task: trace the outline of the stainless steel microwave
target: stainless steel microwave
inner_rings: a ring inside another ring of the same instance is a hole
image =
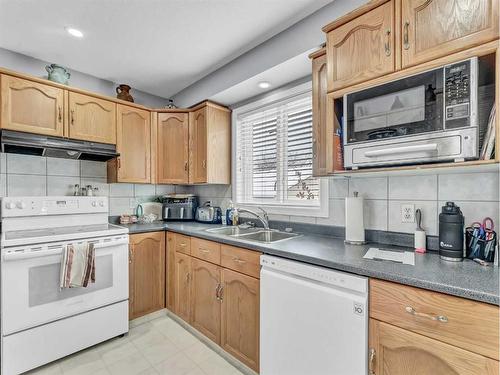
[[[478,158],[479,150],[478,109],[478,58],[472,58],[377,86],[346,94],[343,98],[344,116],[343,120],[344,164],[346,168],[356,169],[361,167],[408,164],[444,161],[460,161]]]

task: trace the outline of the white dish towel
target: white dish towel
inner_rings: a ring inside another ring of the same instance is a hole
[[[94,245],[86,242],[85,243],[71,244],[66,245],[63,249],[61,264],[60,287],[62,289],[67,288],[86,287],[91,283],[95,283],[95,252]]]

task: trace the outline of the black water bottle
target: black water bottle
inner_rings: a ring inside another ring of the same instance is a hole
[[[442,211],[439,216],[439,252],[440,258],[449,261],[463,261],[464,233],[464,217],[459,207],[453,202],[446,202],[445,206],[442,207]]]

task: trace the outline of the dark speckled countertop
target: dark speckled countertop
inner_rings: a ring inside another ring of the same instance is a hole
[[[499,288],[499,268],[490,266],[484,267],[472,261],[468,260],[458,263],[441,261],[436,253],[415,254],[415,266],[407,265],[385,261],[378,261],[362,259],[369,247],[375,247],[392,248],[390,246],[373,243],[360,246],[344,244],[343,239],[333,237],[311,234],[303,234],[302,236],[270,244],[247,241],[238,238],[207,232],[206,229],[221,226],[189,222],[158,222],[150,224],[141,224],[127,225],[131,234],[166,230],[246,248],[277,256],[365,276],[377,278],[466,298],[497,305],[500,303]],[[393,248],[403,250],[414,250],[398,247]]]

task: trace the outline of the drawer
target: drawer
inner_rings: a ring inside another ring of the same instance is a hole
[[[218,243],[193,237],[191,237],[191,254],[192,256],[215,264],[220,265],[221,263],[221,245]]]
[[[370,317],[450,344],[493,359],[499,360],[499,308],[496,306],[422,289],[370,278],[370,299],[369,303]]]
[[[221,265],[226,268],[257,278],[260,278],[260,252],[249,250],[227,245],[221,245]]]
[[[175,251],[190,255],[191,251],[191,237],[175,233]]]

